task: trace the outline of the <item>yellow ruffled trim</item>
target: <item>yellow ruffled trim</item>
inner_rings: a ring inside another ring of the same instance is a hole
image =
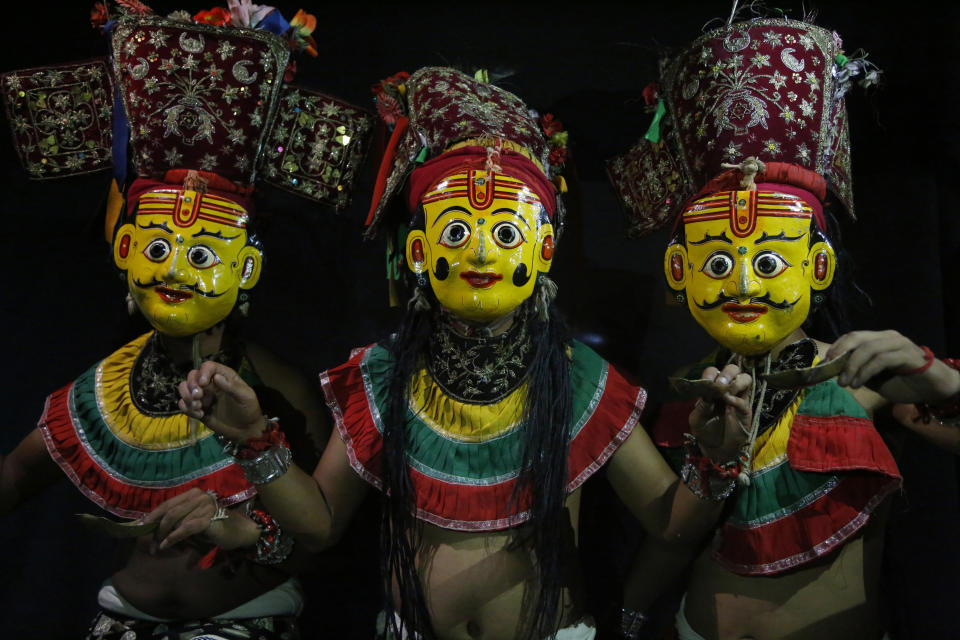
[[[122,347],[102,361],[96,370],[96,399],[104,421],[113,434],[123,442],[134,447],[151,450],[167,450],[189,445],[213,433],[199,421],[195,421],[195,433],[191,435],[191,421],[183,414],[161,417],[144,415],[135,406],[130,395],[130,375],[136,359],[153,332],[149,332]]]
[[[490,404],[469,404],[450,398],[432,379],[425,368],[415,375],[410,388],[409,406],[415,415],[434,431],[445,437],[464,442],[482,442],[498,437],[517,427],[521,419],[526,390],[525,383],[501,401]]]
[[[786,458],[791,426],[806,392],[805,388],[797,396],[792,404],[784,413],[776,424],[756,439],[753,452],[753,468],[755,472],[777,464]],[[815,355],[812,366],[820,363],[820,358]]]

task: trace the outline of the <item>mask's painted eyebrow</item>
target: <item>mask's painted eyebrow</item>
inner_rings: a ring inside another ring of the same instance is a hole
[[[462,213],[472,217],[472,213],[467,209],[463,207],[459,206],[451,206],[444,210],[437,218],[431,226],[435,226],[438,221],[445,215],[449,213],[456,212]]]
[[[773,241],[785,241],[790,242],[799,240],[806,236],[806,232],[796,236],[786,236],[784,231],[782,231],[776,235],[769,235],[765,230],[760,237],[753,243],[756,245],[766,242]]]
[[[212,237],[220,239],[229,241],[240,237],[239,234],[232,236],[227,237],[222,234],[222,231],[211,232],[206,230],[204,226],[200,230],[192,235],[193,238],[204,236]]]
[[[501,208],[492,212],[491,215],[503,214],[504,213],[510,214],[518,218],[529,230],[530,226],[523,218],[518,211],[508,208]]]
[[[704,244],[708,242],[717,241],[724,242],[728,244],[733,244],[731,240],[727,236],[724,230],[719,236],[715,236],[705,232],[704,239],[697,241],[690,241],[689,244],[694,245],[699,245]]]
[[[161,229],[172,235],[172,231],[168,227],[166,222],[158,223],[151,222],[145,225],[141,224],[136,225],[140,228],[145,230],[150,229]]]

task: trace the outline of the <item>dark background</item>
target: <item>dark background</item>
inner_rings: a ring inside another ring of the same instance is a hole
[[[728,16],[728,2],[538,5],[466,3],[449,6],[345,3],[306,6],[318,19],[319,58],[300,58],[297,81],[373,109],[368,85],[395,72],[435,64],[513,72],[499,83],[542,111],[555,113],[569,129],[580,192],[555,261],[560,303],[578,335],[650,389],[653,405],[662,395],[667,373],[704,352],[711,343],[682,307],[666,305],[661,270],[666,231],[635,242],[624,238],[621,214],[601,167],[604,160],[629,147],[650,124],[639,93],[656,76],[658,52],[693,40],[710,18]],[[848,94],[858,223],[843,222],[843,242],[856,259],[856,278],[873,302],[853,315],[856,329],[895,328],[941,355],[959,355],[960,227],[957,186],[960,10],[947,4],[911,3],[886,12],[873,3],[823,3],[816,22],[840,32],[849,54],[862,47],[885,72],[882,90]],[[0,301],[3,404],[0,451],[9,451],[37,423],[45,396],[145,329],[143,321],[126,317],[123,284],[112,265],[101,228],[108,173],[42,183],[25,179],[4,127],[0,144],[0,252],[4,273]],[[259,210],[272,214],[261,234],[267,256],[263,276],[255,292],[246,334],[312,375],[345,359],[350,349],[385,335],[397,318],[387,305],[382,242],[360,241],[374,165],[370,160],[352,207],[337,214],[265,187]],[[0,638],[77,638],[94,613],[96,588],[109,572],[112,543],[71,525],[68,514],[95,509],[67,482],[61,482],[0,520]],[[955,606],[960,596],[960,526],[954,458],[907,434],[900,462],[906,482],[890,517],[884,577],[889,622],[902,638],[958,637]],[[371,502],[341,546],[327,554],[322,571],[305,579],[311,600],[304,617],[305,637],[369,637],[371,612],[378,607],[375,572],[375,516]],[[105,44],[88,26],[85,2],[6,8],[0,30],[4,48],[0,69],[9,70],[78,60],[105,54]],[[597,543],[584,551],[588,576],[599,601],[613,596],[631,535],[600,479],[586,489],[597,507],[585,510],[585,542],[613,536],[618,544]],[[157,12],[210,7],[153,3]],[[803,17],[799,1],[782,4],[789,18]],[[283,2],[279,8],[289,20],[299,6]]]

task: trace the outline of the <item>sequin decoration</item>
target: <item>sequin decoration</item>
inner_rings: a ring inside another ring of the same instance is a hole
[[[835,33],[808,23],[783,19],[759,19],[718,28],[702,36],[662,66],[664,73],[659,84],[667,115],[660,123],[662,142],[656,144],[643,139],[633,148],[608,163],[608,173],[627,213],[629,235],[644,235],[666,224],[688,198],[723,170],[723,163],[737,164],[752,156],[766,162],[790,163],[824,176],[830,189],[850,215],[854,216],[850,163],[850,144],[842,87],[838,82],[840,42]]]
[[[266,31],[183,24],[156,16],[128,16],[120,19],[113,36],[114,66],[131,133],[132,159],[140,176],[161,177],[167,169],[184,168],[211,171],[236,182],[252,183],[255,177],[257,153],[264,145],[269,122],[274,115],[289,51],[282,39]]]
[[[827,179],[830,187],[847,209],[852,212],[847,123],[842,98],[837,94],[835,58],[841,51],[833,32],[808,23],[781,19],[762,19],[713,30],[695,41],[667,67],[662,87],[672,119],[668,140],[677,151],[677,158],[698,188],[722,170],[721,163],[739,163],[751,155],[765,161],[787,162],[814,171]]]
[[[422,136],[432,156],[438,155],[451,145],[461,140],[475,138],[498,138],[511,141],[528,149],[543,168],[548,166],[549,149],[536,119],[522,100],[515,95],[494,85],[480,81],[459,71],[449,68],[428,67],[418,71],[409,78],[407,86],[411,128]]]
[[[643,138],[639,143],[624,153],[608,161],[606,167],[610,180],[617,192],[624,209],[628,237],[642,237],[665,225],[670,219],[675,208],[692,195],[693,191],[688,180],[683,179],[679,165],[663,145],[653,145]],[[635,211],[642,211],[645,215],[634,215]]]
[[[263,181],[306,198],[342,209],[349,204],[352,186],[366,153],[374,122],[373,115],[359,108],[323,93],[290,86],[283,89],[278,113],[263,153],[264,163],[259,175]]]
[[[0,84],[14,143],[23,166],[32,179],[57,178],[109,169],[111,165],[112,130],[111,125],[112,85],[107,59],[99,59],[82,62],[0,73]]]
[[[414,166],[415,160],[425,147],[433,158],[455,143],[469,139],[503,139],[526,148],[534,160],[549,171],[549,148],[535,115],[519,97],[494,85],[478,80],[455,69],[442,67],[426,67],[412,74],[406,82],[409,127],[399,143],[382,197],[376,204],[366,232],[369,237],[373,235],[392,195],[402,187]]]

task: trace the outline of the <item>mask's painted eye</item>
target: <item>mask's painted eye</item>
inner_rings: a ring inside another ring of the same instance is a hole
[[[171,244],[168,240],[161,238],[156,238],[149,243],[144,249],[143,254],[152,261],[157,262],[161,262],[167,258],[171,252]]]
[[[196,245],[189,248],[187,254],[187,260],[193,266],[199,269],[205,269],[220,263],[220,259],[214,251],[205,245]]]
[[[777,276],[792,265],[785,260],[782,256],[772,251],[765,251],[758,254],[753,261],[753,267],[756,274],[761,277],[766,278],[772,278]]]
[[[471,234],[471,228],[465,221],[459,220],[452,220],[446,225],[441,234],[439,241],[440,244],[449,248],[457,248],[464,245],[469,239]]]
[[[707,275],[716,279],[720,279],[725,277],[730,274],[734,265],[734,260],[730,255],[722,251],[717,251],[710,255],[706,260],[700,270]]]
[[[505,249],[511,249],[517,247],[526,240],[519,228],[513,222],[503,221],[494,225],[491,230],[492,235],[496,243],[501,247]]]

